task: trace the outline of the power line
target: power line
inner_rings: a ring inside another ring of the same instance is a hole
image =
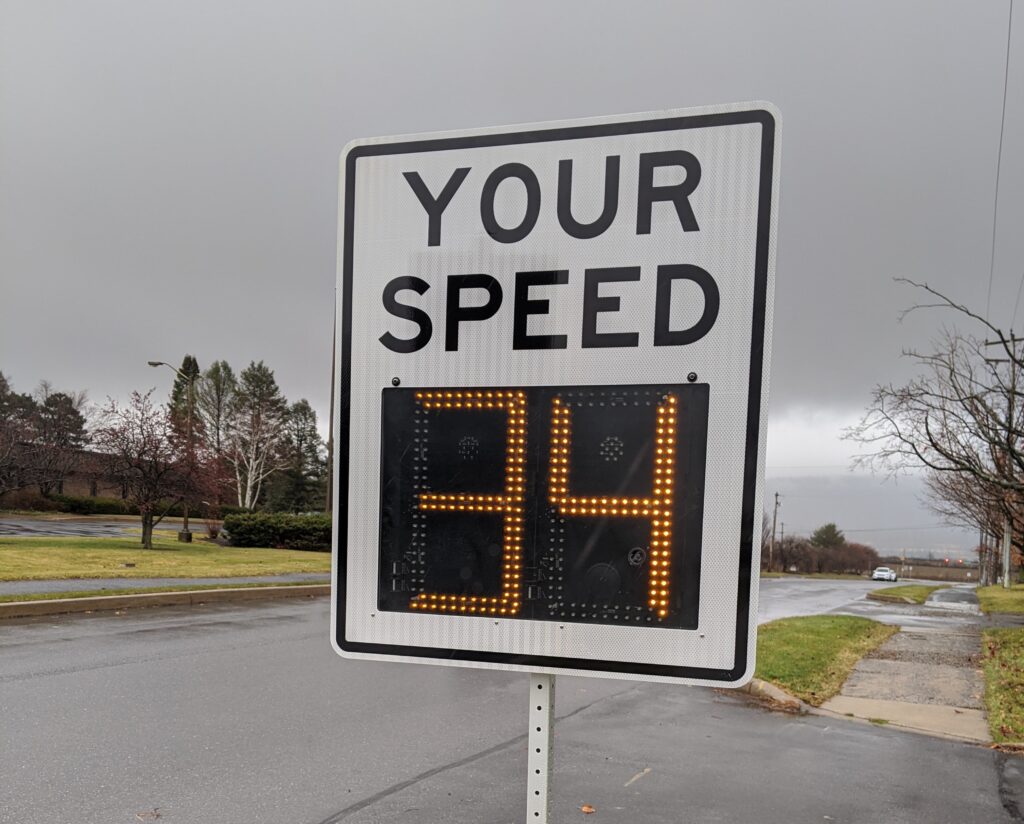
[[[1011,43],[1013,0],[1010,0],[1008,16],[1006,58],[1004,69],[1004,83],[999,140],[997,154],[997,160],[991,244],[990,257],[990,275],[986,306],[986,316],[990,316],[991,296],[994,273],[999,190],[1002,152],[1005,127],[1005,120]]]
[[[1011,333],[1014,325],[1017,313],[1022,290],[1024,287],[1024,271],[1023,271],[1019,282],[1018,289],[1014,306],[1014,310],[1010,325],[1011,329]]]

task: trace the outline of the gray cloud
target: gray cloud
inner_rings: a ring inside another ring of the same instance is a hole
[[[324,416],[328,400],[339,150],[350,138],[755,99],[771,99],[783,112],[783,164],[772,411],[799,405],[856,410],[874,382],[906,376],[899,350],[927,338],[938,318],[923,315],[898,325],[896,312],[914,298],[890,280],[897,273],[923,278],[982,309],[987,299],[993,200],[1007,30],[1007,3],[864,2],[840,7],[816,2],[758,3],[293,3],[34,3],[6,1],[0,9],[0,366],[23,391],[42,378],[101,397],[169,381],[144,366],[150,357],[175,361],[192,351],[201,361],[266,359],[290,398],[307,397]],[[995,320],[1009,325],[1024,257],[1024,93],[1024,30],[1018,24],[1013,43],[995,276],[991,302]]]

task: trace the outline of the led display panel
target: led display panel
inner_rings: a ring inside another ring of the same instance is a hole
[[[700,384],[454,389],[387,389],[383,390],[379,607],[384,610],[696,629],[697,625],[708,387]]]

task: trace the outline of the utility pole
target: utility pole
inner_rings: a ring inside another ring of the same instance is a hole
[[[987,586],[986,563],[986,555],[984,542],[985,540],[983,527],[979,526],[979,541],[977,554],[979,563],[979,586]]]
[[[1007,468],[1011,467],[1009,456],[1011,438],[1014,431],[1014,402],[1016,394],[1016,376],[1018,368],[1018,359],[1016,353],[1016,346],[1018,342],[1024,342],[1024,338],[1017,338],[1011,328],[1009,339],[1009,347],[1013,352],[1013,356],[1009,358],[984,359],[989,364],[1010,363],[1010,396],[1007,400],[1007,443],[1005,460]],[[1012,533],[1011,521],[1009,515],[1004,511],[1002,546],[1002,586],[1008,590],[1011,586],[1011,555]],[[1007,349],[1007,342],[1000,331],[1000,340],[983,342],[984,347],[1000,345]],[[1004,508],[1008,507],[1005,502],[1007,497],[1004,493]]]
[[[774,504],[772,522],[772,530],[769,548],[768,571],[772,571],[776,528],[776,521],[779,505],[779,492],[774,492]]]
[[[996,584],[995,551],[995,543],[994,534],[986,529],[985,542],[986,576],[988,585],[992,585]]]
[[[192,482],[195,469],[194,434],[193,425],[194,403],[194,386],[196,375],[190,375],[188,383],[187,406],[187,415],[188,467],[190,482]],[[183,503],[183,527],[178,536],[179,541],[191,542],[191,532],[189,528],[189,502],[187,496]]]

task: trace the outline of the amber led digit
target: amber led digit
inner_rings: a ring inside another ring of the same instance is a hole
[[[416,392],[416,400],[425,409],[453,409],[473,411],[488,409],[505,409],[507,414],[504,491],[500,494],[417,493],[418,507],[424,511],[484,512],[503,515],[502,588],[501,597],[490,597],[422,592],[410,599],[409,608],[427,611],[439,610],[459,613],[516,615],[521,607],[521,579],[525,481],[526,409],[525,393],[520,390],[498,391],[466,390],[452,391]]]
[[[674,501],[673,497],[674,469],[676,462],[677,419],[676,415],[677,397],[668,393],[657,406],[655,436],[655,454],[651,496],[642,498],[599,496],[591,497],[570,494],[569,460],[572,449],[572,415],[569,406],[556,396],[552,401],[549,470],[549,500],[561,515],[571,516],[627,517],[649,519],[651,524],[650,539],[650,564],[647,605],[660,619],[668,616],[673,537]]]

